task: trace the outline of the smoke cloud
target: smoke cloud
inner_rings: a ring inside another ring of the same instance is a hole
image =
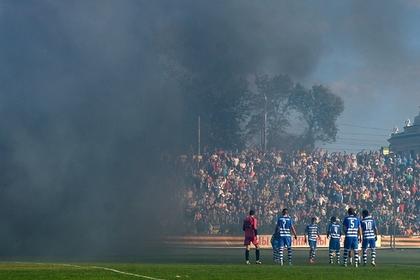
[[[280,1],[110,1],[3,1],[0,5],[0,147],[0,210],[2,221],[0,229],[0,255],[69,256],[119,254],[142,254],[145,243],[153,236],[176,232],[172,221],[183,218],[178,202],[172,198],[177,191],[170,179],[174,170],[162,168],[161,154],[185,152],[185,148],[194,144],[190,131],[186,131],[185,122],[190,120],[190,104],[181,81],[197,79],[210,86],[223,87],[226,77],[252,75],[258,73],[284,73],[299,81],[311,81],[313,74],[331,52],[348,48],[366,59],[368,65],[381,65],[386,62],[403,66],[410,58],[406,56],[406,46],[401,44],[400,31],[404,28],[403,11],[399,11],[400,0],[391,4],[355,2],[343,3]],[[388,19],[391,15],[396,25],[390,26]],[[377,4],[386,9],[376,9]]]

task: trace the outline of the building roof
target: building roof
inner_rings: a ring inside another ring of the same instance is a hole
[[[420,113],[416,116],[412,125],[406,124],[403,132],[395,133],[394,132],[388,140],[391,150],[395,152],[408,152],[412,153],[413,152],[420,153]]]
[[[414,121],[414,125],[415,125],[418,126],[416,125],[420,126],[420,111],[419,114],[415,117]]]

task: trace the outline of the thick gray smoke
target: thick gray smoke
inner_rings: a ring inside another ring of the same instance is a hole
[[[2,222],[0,228],[0,255],[103,255],[117,253],[141,254],[144,241],[150,237],[175,231],[170,222],[181,217],[177,202],[170,199],[176,191],[169,178],[173,170],[163,168],[159,161],[162,154],[184,152],[186,146],[194,145],[184,123],[191,109],[180,80],[185,81],[185,76],[201,80],[207,85],[223,84],[225,76],[261,73],[285,73],[296,79],[304,79],[314,71],[320,60],[330,50],[331,34],[339,39],[335,14],[350,13],[348,4],[327,8],[322,1],[315,4],[296,1],[109,1],[99,0],[77,1],[29,1],[1,1],[0,8],[0,212]],[[355,26],[352,34],[363,42],[369,37],[366,29]],[[370,17],[370,9],[360,14],[357,8],[354,12],[366,19]],[[375,41],[380,42],[380,35],[387,39],[388,34],[376,33]],[[372,28],[372,32],[386,24],[385,20]],[[367,50],[373,46],[360,43]],[[386,52],[395,51],[389,47]]]

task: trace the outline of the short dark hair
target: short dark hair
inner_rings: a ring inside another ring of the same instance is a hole
[[[283,216],[284,215],[288,213],[288,209],[286,208],[285,207],[282,211]]]
[[[250,210],[249,213],[249,215],[254,215],[255,214],[255,210]]]
[[[316,217],[312,217],[311,220],[312,223],[315,223],[317,219]]]
[[[347,212],[348,212],[348,215],[355,215],[355,210],[351,207],[350,207]]]
[[[332,223],[336,222],[336,220],[337,220],[335,216],[332,216],[330,220]]]
[[[362,216],[365,217],[367,217],[369,214],[368,210],[364,209],[362,212]]]

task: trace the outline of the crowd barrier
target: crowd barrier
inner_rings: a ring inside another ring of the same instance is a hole
[[[166,238],[165,243],[170,246],[179,246],[203,248],[213,247],[216,248],[234,248],[243,247],[244,238],[241,236],[174,236]],[[403,236],[397,236],[395,239],[395,248],[420,248],[420,236],[405,237]],[[379,236],[376,245],[380,248],[392,248],[394,239],[389,236]],[[259,241],[260,247],[264,249],[271,249],[271,235],[259,235]],[[298,235],[298,238],[293,240],[292,246],[296,248],[305,248],[309,246],[304,243],[304,235]],[[325,235],[321,235],[316,245],[321,248],[327,248],[329,241]],[[341,240],[341,246],[343,246],[344,237]]]
[[[395,239],[395,247],[398,248],[420,248],[420,236],[414,236],[408,237],[400,236],[396,236]],[[388,248],[393,247],[393,243],[394,239],[393,237],[388,235],[389,236],[383,236],[382,239],[382,247],[386,247]]]

